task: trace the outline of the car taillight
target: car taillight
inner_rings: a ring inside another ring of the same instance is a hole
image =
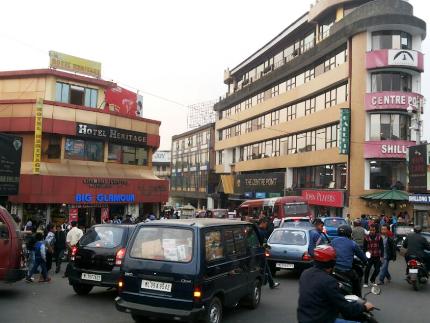
[[[127,249],[123,248],[119,250],[118,250],[116,254],[115,263],[116,266],[121,266],[124,258],[125,256],[126,250]]]
[[[270,256],[270,252],[266,250],[265,252],[265,256],[268,257]]]
[[[201,287],[195,287],[193,292],[193,296],[194,300],[200,300],[202,296],[202,292],[200,288]]]
[[[409,261],[408,264],[409,267],[417,267],[418,265],[418,264],[417,260],[413,259]]]
[[[308,261],[312,260],[312,257],[307,253],[309,252],[304,252],[303,257],[302,255],[302,260],[304,261]]]
[[[75,256],[76,256],[78,250],[77,246],[73,246],[71,249],[71,255],[70,259],[73,261],[75,260]]]

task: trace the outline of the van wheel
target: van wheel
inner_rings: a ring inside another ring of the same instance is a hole
[[[222,318],[222,310],[223,312],[222,304],[219,298],[218,297],[214,297],[209,304],[207,308],[206,314],[204,321],[206,323],[220,323]]]
[[[84,295],[88,295],[93,288],[93,286],[91,285],[82,284],[74,283],[72,286],[76,294],[81,296]]]
[[[132,319],[137,323],[142,323],[146,321],[146,317],[139,315],[135,314],[131,314]]]
[[[261,283],[259,280],[255,280],[254,285],[253,283],[252,289],[248,296],[247,295],[248,307],[251,309],[256,309],[260,303],[261,299]]]

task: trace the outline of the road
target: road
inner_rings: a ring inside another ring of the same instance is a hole
[[[91,294],[84,297],[76,296],[64,278],[63,280],[60,274],[53,276],[52,282],[44,284],[38,283],[28,284],[24,282],[20,282],[13,285],[0,285],[0,323],[30,323],[34,322],[53,323],[103,323],[129,323],[133,322],[129,315],[117,311],[112,303],[116,295],[115,292],[100,288],[95,288]],[[430,286],[426,286],[422,291],[414,292],[404,279],[404,259],[400,259],[391,266],[393,278],[392,283],[382,286],[382,294],[378,296],[370,295],[369,300],[382,309],[375,314],[379,322],[429,322],[430,314]],[[277,274],[276,278],[281,284],[280,289],[272,290],[265,287],[263,291],[262,302],[259,308],[255,311],[239,308],[227,311],[224,316],[224,323],[296,322],[296,310],[298,295],[298,275],[290,272],[282,272]]]

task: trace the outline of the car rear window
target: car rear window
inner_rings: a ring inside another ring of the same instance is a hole
[[[282,227],[311,227],[312,225],[308,219],[285,219],[282,225]]]
[[[269,239],[269,243],[275,244],[294,245],[306,245],[307,240],[306,238],[306,234],[304,231],[296,230],[278,230],[274,232],[273,233]]]
[[[339,226],[347,224],[345,220],[343,219],[328,219],[324,221],[324,225],[326,226],[333,227],[339,227]]]
[[[115,248],[119,246],[122,242],[125,229],[117,226],[104,226],[100,227],[93,227],[81,238],[80,243],[81,246],[91,247],[110,248]]]
[[[193,231],[189,229],[154,226],[147,226],[139,229],[130,252],[130,256],[134,258],[163,261],[180,262],[184,263],[192,261],[193,251]]]
[[[287,216],[290,215],[301,214],[305,214],[308,212],[308,208],[307,204],[302,204],[304,203],[299,204],[295,203],[296,204],[285,204],[284,207],[284,211]]]

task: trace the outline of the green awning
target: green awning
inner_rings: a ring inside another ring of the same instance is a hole
[[[407,192],[399,190],[387,190],[385,191],[381,191],[361,196],[361,198],[365,199],[366,200],[377,200],[396,201],[408,201],[409,199],[409,195]]]

